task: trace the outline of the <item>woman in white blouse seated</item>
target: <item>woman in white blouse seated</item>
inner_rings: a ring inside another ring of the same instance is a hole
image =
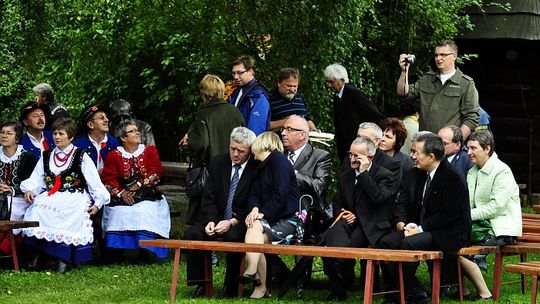
[[[23,229],[25,243],[37,249],[37,253],[28,266],[32,269],[39,269],[43,253],[58,259],[57,272],[64,273],[71,264],[78,264],[90,261],[92,257],[93,230],[90,215],[96,214],[103,205],[109,203],[110,195],[101,181],[95,165],[86,153],[75,147],[72,143],[76,130],[76,123],[71,119],[61,118],[52,123],[53,137],[56,146],[55,150],[43,152],[43,156],[38,162],[31,176],[20,184],[25,199],[30,205],[23,218],[29,221],[39,221],[39,227]]]

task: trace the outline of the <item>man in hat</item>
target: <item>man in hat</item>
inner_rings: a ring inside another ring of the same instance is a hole
[[[104,165],[105,159],[109,151],[116,149],[118,145],[117,139],[109,133],[109,120],[106,114],[104,107],[100,105],[91,105],[84,110],[80,116],[81,128],[81,136],[75,141],[75,145],[86,152],[94,162],[99,172],[101,172]]]
[[[33,153],[36,159],[40,159],[43,152],[54,149],[55,147],[51,131],[44,131],[46,123],[46,118],[49,114],[49,110],[48,106],[33,101],[24,105],[21,110],[19,119],[27,129],[27,131],[23,136],[20,143],[26,151]]]
[[[121,134],[122,130],[119,129],[120,123],[126,120],[130,120],[134,121],[140,133],[141,137],[141,143],[147,145],[155,145],[155,142],[153,134],[151,125],[144,121],[136,119],[132,116],[132,109],[131,104],[127,101],[123,99],[119,99],[114,101],[109,104],[111,119],[110,129],[112,134],[118,138]]]
[[[46,123],[45,130],[51,130],[52,123],[57,119],[62,117],[69,118],[70,116],[68,111],[66,107],[62,104],[55,102],[55,96],[53,88],[49,84],[45,83],[41,83],[33,87],[33,91],[35,95],[35,101],[40,104],[48,106],[50,115],[47,119]]]

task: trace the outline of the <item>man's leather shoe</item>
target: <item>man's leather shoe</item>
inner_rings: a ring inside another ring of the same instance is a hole
[[[204,286],[200,285],[198,285],[193,291],[191,294],[191,297],[194,298],[204,297],[206,295],[206,291]]]
[[[258,274],[256,273],[252,274],[244,274],[239,276],[238,278],[239,282],[245,285],[247,284],[251,284],[254,286],[260,286],[261,284],[260,278]]]
[[[407,294],[406,299],[407,302],[420,303],[426,302],[429,298],[429,296],[427,292],[424,289],[420,288],[414,288],[411,292]]]
[[[60,260],[58,260],[57,269],[56,267],[56,272],[60,274],[65,274],[69,269],[69,265],[66,263]]]
[[[237,291],[233,289],[232,290],[226,286],[225,285],[219,294],[219,297],[222,298],[230,299],[231,298],[236,298],[237,296]]]
[[[31,261],[28,263],[27,268],[30,270],[39,270],[41,267],[42,261],[42,257],[40,253],[36,253]]]
[[[325,301],[346,301],[347,299],[347,295],[344,291],[344,293],[340,293],[338,292],[332,291],[329,295],[325,297]]]

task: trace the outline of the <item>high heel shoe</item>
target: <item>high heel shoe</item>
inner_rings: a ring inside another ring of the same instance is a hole
[[[270,295],[267,289],[264,294],[260,297],[258,297],[250,296],[250,299],[257,299],[270,298]]]
[[[254,286],[260,286],[261,284],[260,278],[258,274],[256,273],[252,274],[243,274],[238,277],[239,282],[243,284],[251,284]]]

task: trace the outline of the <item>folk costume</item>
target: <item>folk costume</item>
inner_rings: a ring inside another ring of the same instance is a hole
[[[126,249],[140,249],[137,241],[162,238],[168,238],[171,226],[169,206],[165,198],[157,188],[163,169],[157,150],[154,146],[147,146],[140,144],[137,150],[132,153],[128,152],[121,146],[108,154],[101,177],[112,198],[111,204],[105,207],[103,213],[103,230],[105,234],[105,246],[109,248]],[[127,189],[135,184],[140,186],[135,195],[135,203],[131,205],[126,204],[120,196],[123,191],[131,191]],[[168,250],[164,248],[143,247],[155,254],[159,258],[167,258]]]
[[[93,205],[99,208],[109,203],[110,195],[101,181],[95,166],[90,158],[81,150],[71,144],[62,151],[58,147],[51,151],[45,151],[42,158],[38,162],[30,177],[21,183],[21,191],[25,193],[31,191],[36,195],[33,202],[25,212],[24,219],[31,221],[39,221],[39,227],[23,229],[26,243],[47,254],[56,257],[67,264],[78,264],[90,261],[92,257],[92,250],[93,234],[92,223],[88,210]]]

